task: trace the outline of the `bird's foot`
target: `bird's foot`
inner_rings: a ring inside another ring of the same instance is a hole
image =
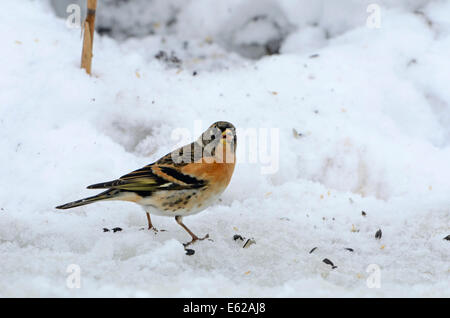
[[[148,230],[152,230],[153,231],[155,235],[159,232],[159,230],[153,227],[148,229]]]
[[[187,243],[183,243],[183,246],[186,247],[196,242],[197,241],[201,241],[209,238],[209,234],[206,234],[204,237],[200,238],[199,238],[196,236],[193,237],[191,241]]]
[[[152,227],[148,227],[148,230],[152,230],[156,235],[159,231],[159,230],[153,226]]]
[[[164,229],[158,229],[153,226],[152,227],[148,227],[148,230],[152,230],[156,235],[158,232],[166,232],[166,230]]]

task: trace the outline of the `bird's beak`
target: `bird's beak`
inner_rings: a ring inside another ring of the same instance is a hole
[[[222,133],[222,137],[221,140],[223,145],[227,144],[225,143],[229,143],[233,140],[233,136],[231,132],[226,131]]]
[[[225,145],[227,141],[226,137],[227,139],[226,132],[223,132],[221,138],[222,136],[221,141],[223,145]]]

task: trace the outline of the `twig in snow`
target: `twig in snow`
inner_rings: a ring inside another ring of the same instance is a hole
[[[81,68],[85,69],[88,74],[91,75],[92,58],[93,54],[92,52],[93,46],[93,41],[95,26],[95,16],[97,4],[97,0],[87,0],[87,16],[84,23],[84,36],[82,53],[81,62]]]

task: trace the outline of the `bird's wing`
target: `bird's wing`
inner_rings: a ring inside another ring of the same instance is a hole
[[[86,188],[91,189],[108,188],[135,191],[144,191],[167,190],[173,190],[192,189],[204,187],[207,183],[205,180],[198,179],[191,175],[181,172],[179,167],[173,165],[153,163],[123,176],[118,179],[113,181],[90,185]]]
[[[190,173],[182,172],[182,170],[186,165],[193,164],[195,155],[198,153],[198,144],[192,143],[164,156],[153,164],[146,165],[142,168],[125,175],[116,180],[91,185],[86,188],[90,189],[109,188],[133,191],[177,190],[200,188],[206,186],[207,181],[196,177]]]

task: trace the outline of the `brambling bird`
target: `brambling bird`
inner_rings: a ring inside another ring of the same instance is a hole
[[[177,223],[188,232],[192,239],[186,246],[196,241],[208,238],[208,234],[200,239],[181,221],[183,217],[201,212],[213,203],[227,187],[231,179],[235,166],[235,156],[237,141],[235,126],[228,122],[220,121],[213,124],[194,142],[177,149],[152,163],[112,181],[89,185],[87,189],[108,189],[100,194],[56,207],[58,209],[68,209],[104,200],[118,200],[134,202],[142,206],[146,212],[148,223],[148,228],[157,231],[152,224],[150,214],[174,217]]]

